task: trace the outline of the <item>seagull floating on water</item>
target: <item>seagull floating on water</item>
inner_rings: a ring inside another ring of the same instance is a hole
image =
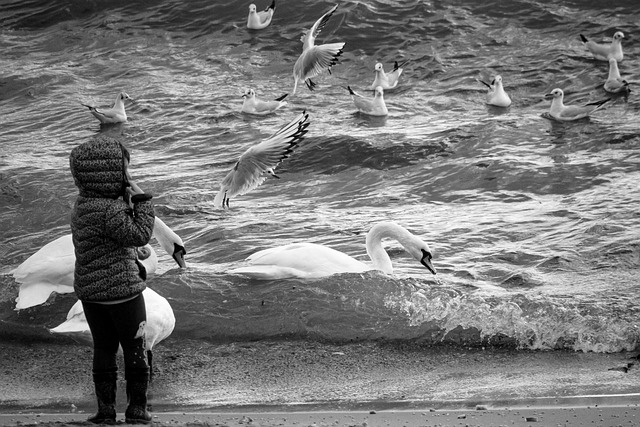
[[[383,90],[381,86],[377,86],[374,91],[374,97],[372,98],[361,95],[355,92],[348,85],[347,88],[352,97],[354,104],[358,111],[364,114],[374,116],[384,116],[388,115],[388,110],[385,103],[383,95]]]
[[[393,222],[380,222],[372,227],[366,235],[366,249],[372,263],[366,264],[344,253],[322,245],[313,243],[295,243],[262,250],[251,255],[246,259],[249,265],[230,270],[231,274],[241,274],[252,278],[264,280],[291,278],[302,278],[306,279],[317,278],[343,273],[359,273],[372,270],[379,270],[386,274],[393,274],[393,268],[391,260],[382,244],[382,239],[389,238],[397,240],[410,255],[417,260],[433,274],[437,274],[432,262],[432,253],[427,243],[401,226]]]
[[[511,100],[507,93],[504,90],[502,83],[502,78],[500,75],[496,75],[490,84],[482,80],[476,79],[481,83],[488,87],[488,90],[486,96],[486,102],[487,104],[499,107],[509,107],[511,104]]]
[[[145,347],[150,368],[150,375],[153,371],[153,361],[152,350],[155,345],[168,337],[173,331],[175,327],[175,315],[168,301],[163,297],[153,290],[147,287],[142,292],[145,303],[147,319],[143,326],[141,323],[138,333],[140,336],[144,336]],[[78,300],[71,308],[68,313],[65,321],[56,327],[49,331],[56,334],[66,335],[83,344],[93,345],[93,339],[87,322],[82,303]]]
[[[274,170],[284,159],[288,158],[307,132],[308,122],[308,113],[304,111],[289,123],[282,127],[270,137],[251,147],[244,152],[231,170],[222,181],[220,189],[215,198],[213,203],[215,207],[229,207],[229,201],[232,197],[244,194],[262,184],[266,178],[266,173],[278,178]]]
[[[402,67],[407,61],[399,65],[397,61],[395,61],[393,70],[389,73],[385,73],[382,63],[376,63],[374,68],[375,74],[375,79],[370,88],[375,90],[376,87],[381,86],[383,90],[387,90],[395,88],[398,84],[399,78],[403,71]]]
[[[306,31],[301,38],[303,45],[303,52],[297,60],[293,67],[294,85],[292,96],[296,92],[298,81],[303,81],[311,91],[316,85],[311,79],[319,74],[326,69],[331,73],[331,67],[338,63],[338,57],[342,54],[345,43],[340,42],[315,46],[315,39],[338,7],[337,4],[333,7],[314,23],[310,30]]]
[[[563,104],[564,92],[559,88],[555,88],[550,93],[545,94],[545,98],[552,99],[549,115],[553,118],[560,121],[572,121],[588,117],[592,113],[602,108],[604,104],[611,100],[609,98],[580,106],[570,105],[568,106]]]
[[[625,37],[623,32],[617,31],[614,35],[611,44],[601,44],[588,40],[584,35],[580,34],[581,41],[592,54],[594,58],[598,60],[607,61],[611,58],[613,58],[620,63],[623,59],[623,54],[621,42]]]
[[[249,9],[249,14],[247,20],[247,28],[257,30],[266,28],[270,24],[276,7],[275,0],[273,0],[270,6],[269,6],[263,11],[257,11],[257,8],[255,4],[250,4]]]
[[[272,113],[286,105],[287,101],[284,100],[288,94],[284,94],[284,95],[275,99],[276,100],[265,101],[257,99],[254,89],[246,89],[243,95],[244,100],[242,108],[242,112],[250,114],[260,115],[264,115]]]
[[[604,84],[604,88],[606,92],[613,93],[626,93],[630,91],[628,82],[621,77],[617,63],[616,59],[612,58],[609,61],[609,72],[607,80]]]
[[[91,113],[103,124],[122,123],[127,121],[127,117],[124,103],[127,99],[135,102],[126,92],[120,92],[116,98],[112,108],[99,108],[85,104],[81,104],[88,108]]]
[[[71,233],[62,236],[47,244],[27,259],[11,272],[15,281],[20,284],[15,310],[25,309],[45,303],[53,292],[61,294],[75,292],[73,287],[76,257]],[[154,223],[153,235],[161,246],[176,262],[182,268],[187,267],[183,257],[186,253],[182,239],[157,216]],[[157,267],[157,256],[151,245],[146,245],[138,249],[138,259],[144,266],[148,274],[153,274]]]

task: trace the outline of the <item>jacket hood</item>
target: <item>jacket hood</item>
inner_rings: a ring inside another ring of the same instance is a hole
[[[124,160],[129,158],[128,150],[116,139],[101,135],[74,148],[70,155],[70,169],[81,196],[90,197],[116,198],[123,195],[127,184]]]

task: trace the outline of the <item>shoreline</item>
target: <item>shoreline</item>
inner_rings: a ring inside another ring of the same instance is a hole
[[[154,378],[149,389],[150,408],[156,425],[186,425],[314,426],[441,425],[463,426],[536,425],[525,417],[538,418],[537,425],[632,425],[640,425],[640,372],[631,353],[602,354],[561,351],[530,351],[501,348],[467,348],[463,346],[425,346],[396,343],[367,342],[334,344],[306,341],[275,340],[227,343],[215,343],[199,340],[182,340],[172,337],[154,349]],[[62,337],[32,342],[0,335],[2,366],[0,373],[0,425],[50,424],[55,425],[84,422],[96,409],[90,370],[93,349]],[[116,405],[121,425],[126,402],[123,369],[120,365]]]
[[[466,426],[486,427],[509,426],[583,426],[587,425],[608,426],[624,426],[637,425],[640,420],[640,407],[636,404],[615,406],[589,406],[569,407],[563,406],[524,408],[494,408],[433,410],[345,411],[323,411],[287,412],[271,411],[267,408],[261,411],[201,412],[168,412],[152,413],[154,426],[182,426],[186,427],[203,426],[320,427],[324,426],[345,427],[421,426],[430,425],[443,427]],[[89,414],[77,413],[72,414],[50,413],[16,413],[4,414],[0,413],[0,426],[21,426],[30,425],[63,427],[67,426],[90,425],[86,420]],[[126,425],[123,414],[119,414],[116,425]]]

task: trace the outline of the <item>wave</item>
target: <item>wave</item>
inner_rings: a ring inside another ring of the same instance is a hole
[[[270,339],[308,339],[334,343],[365,341],[403,341],[433,345],[452,345],[470,347],[498,346],[532,350],[565,350],[606,353],[634,350],[638,342],[640,333],[632,321],[638,316],[638,309],[618,303],[617,307],[604,303],[529,293],[507,292],[500,288],[491,286],[474,290],[445,286],[430,278],[392,278],[376,272],[361,274],[343,274],[313,281],[286,280],[282,281],[254,281],[196,266],[185,273],[174,269],[151,280],[148,285],[167,298],[176,315],[176,326],[171,339],[196,339],[217,342]],[[75,299],[72,295],[58,295],[42,306],[28,309],[18,313],[8,310],[8,302],[3,303],[2,333],[6,336],[18,335],[24,338],[46,337],[46,330],[62,322]]]

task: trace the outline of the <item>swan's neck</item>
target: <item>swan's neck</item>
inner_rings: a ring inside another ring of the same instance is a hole
[[[372,262],[373,267],[378,270],[382,271],[387,274],[393,273],[393,268],[391,259],[382,245],[382,239],[387,238],[392,238],[398,241],[403,247],[407,248],[408,243],[412,235],[405,229],[394,223],[386,222],[374,225],[368,233],[366,237],[366,244],[367,252]]]
[[[172,257],[174,252],[175,248],[174,242],[179,244],[183,245],[181,238],[159,218],[155,216],[155,219],[153,231],[153,235],[157,240],[161,247]]]

